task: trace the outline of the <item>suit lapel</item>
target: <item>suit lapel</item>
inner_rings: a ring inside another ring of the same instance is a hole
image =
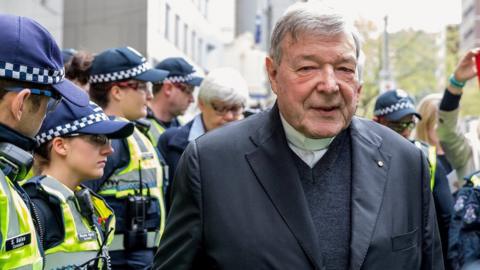
[[[383,198],[385,186],[387,179],[387,173],[390,165],[391,155],[382,151],[381,148],[382,139],[374,133],[363,123],[358,119],[354,118],[352,121],[352,128],[351,132],[352,138],[352,206],[351,210],[352,226],[350,257],[350,270],[357,270],[361,268],[367,252],[373,233]]]
[[[279,117],[276,105],[270,112],[269,119],[266,123],[252,139],[258,147],[252,152],[246,155],[247,160],[249,164],[266,193],[298,242],[300,246],[317,270],[321,268],[321,255],[318,243],[318,239],[300,181],[299,176],[289,149]]]

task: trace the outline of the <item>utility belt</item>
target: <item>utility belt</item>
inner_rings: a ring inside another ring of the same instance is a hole
[[[136,248],[139,249],[157,248],[159,244],[161,235],[159,230],[155,231],[147,231],[145,235],[146,240],[144,246],[141,248]],[[109,246],[109,251],[113,251],[126,250],[126,249],[131,250],[124,244],[125,242],[125,234],[115,234],[113,240]]]
[[[114,238],[109,248],[110,251],[117,250],[140,250],[148,248],[153,248],[158,246],[160,238],[160,232],[158,228],[153,228],[147,224],[147,211],[152,204],[157,203],[155,198],[149,196],[141,195],[138,193],[134,195],[129,195],[126,199],[125,231],[114,235]]]

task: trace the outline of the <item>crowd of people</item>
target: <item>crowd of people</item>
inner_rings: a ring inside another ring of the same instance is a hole
[[[152,67],[141,53],[130,47],[110,48],[98,53],[60,48],[47,30],[31,18],[0,14],[0,202],[0,269],[370,269],[480,269],[480,125],[475,125],[466,133],[459,126],[460,101],[465,83],[477,75],[475,59],[480,49],[473,49],[465,54],[450,77],[445,92],[426,96],[417,105],[407,90],[396,89],[383,92],[377,97],[372,120],[354,116],[362,89],[362,65],[361,38],[345,15],[316,1],[293,4],[280,18],[272,31],[271,46],[265,66],[276,101],[272,107],[258,113],[245,113],[249,103],[248,84],[238,71],[229,67],[219,67],[200,77],[189,61],[180,57],[168,57]],[[182,116],[195,100],[200,112],[188,123]]]

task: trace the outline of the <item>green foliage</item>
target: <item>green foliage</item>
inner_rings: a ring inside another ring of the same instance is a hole
[[[447,33],[447,47],[444,51],[446,55],[443,60],[440,55],[442,43],[438,42],[441,34],[434,34],[408,29],[393,33],[389,33],[389,47],[390,67],[397,87],[405,90],[418,100],[430,93],[443,91],[449,74],[453,71],[458,61],[458,28],[452,27]],[[363,48],[366,57],[366,61],[364,69],[364,83],[361,98],[358,107],[357,114],[370,118],[372,117],[375,100],[379,92],[379,73],[381,69],[382,59],[382,37],[374,23],[366,20],[358,20],[356,25],[364,39]],[[443,77],[438,78],[439,75]]]

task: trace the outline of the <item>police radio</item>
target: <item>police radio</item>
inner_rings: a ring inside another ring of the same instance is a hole
[[[129,195],[127,199],[127,229],[124,236],[124,245],[125,249],[142,249],[147,247],[147,230],[145,222],[146,222],[146,215],[147,209],[150,203],[150,196],[143,196],[143,182],[141,170],[141,162],[139,159],[139,191],[133,195]],[[147,191],[149,194],[148,185],[147,187]]]
[[[33,164],[33,156],[26,151],[12,144],[3,142],[4,143],[0,143],[0,168],[6,176],[13,181],[18,180],[24,179],[27,175]]]

